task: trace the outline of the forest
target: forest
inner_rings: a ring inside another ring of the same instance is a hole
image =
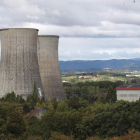
[[[140,102],[117,101],[116,94],[116,87],[124,83],[121,81],[112,82],[110,81],[101,81],[97,82],[81,82],[73,84],[69,83],[64,83],[64,87],[66,94],[66,98],[59,102],[54,99],[48,101],[43,98],[39,99],[38,96],[38,92],[36,84],[34,84],[33,94],[28,95],[26,102],[21,96],[15,94],[14,92],[6,94],[5,97],[0,99],[0,139],[3,140],[136,140],[140,139]],[[35,116],[29,115],[29,112],[34,109],[35,106],[42,107],[46,107],[48,110],[40,119]]]

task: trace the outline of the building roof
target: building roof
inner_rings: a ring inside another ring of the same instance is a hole
[[[140,90],[140,84],[139,83],[135,84],[134,83],[130,83],[128,84],[122,85],[116,88],[116,90]]]

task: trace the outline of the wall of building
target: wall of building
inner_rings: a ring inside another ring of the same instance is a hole
[[[133,102],[131,101],[136,101],[140,99],[140,90],[117,90],[117,100],[123,100]]]
[[[37,42],[38,30],[36,29],[29,29],[23,28],[25,29],[19,28],[11,28],[9,29],[2,29],[0,30],[1,44],[1,56],[0,75],[0,97],[2,97],[7,93],[14,91],[17,95],[22,95],[25,99],[28,94],[32,93],[33,89],[34,82],[36,82],[39,89],[40,88],[42,92],[44,95],[40,77],[38,64],[37,51]]]
[[[58,100],[62,100],[65,96],[65,94],[62,82],[59,65],[58,58],[58,46],[59,36],[53,36],[41,35],[39,36],[38,37],[38,57],[39,67],[42,83],[45,95],[46,98],[49,99],[56,98]]]

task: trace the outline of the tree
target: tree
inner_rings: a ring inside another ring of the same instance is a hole
[[[110,138],[110,140],[139,140],[140,138],[140,132],[139,132],[134,129],[133,130],[129,130],[128,133],[124,134],[123,136]]]
[[[39,99],[39,95],[37,86],[36,82],[34,82],[33,93],[33,99],[35,100],[33,100],[36,104]]]
[[[39,100],[39,95],[37,85],[35,81],[34,84],[34,85],[32,94],[29,94],[27,97],[27,102],[32,106],[30,107],[34,108],[34,106]]]
[[[40,123],[42,127],[42,132],[45,133],[46,133],[46,130],[48,134],[43,134],[48,136],[49,136],[49,132],[54,131],[59,132],[65,134],[63,135],[72,136],[74,133],[74,131],[76,124],[80,122],[82,117],[81,113],[75,110],[71,110],[73,111],[57,112],[53,111],[49,111],[44,114],[44,116],[42,116],[41,123]]]
[[[68,106],[68,104],[65,99],[63,100],[58,103],[56,111],[58,111],[62,112],[70,110]]]
[[[68,100],[70,98],[71,94],[71,87],[65,86],[64,89]]]
[[[96,136],[97,137],[90,137],[85,140],[102,140],[100,138]],[[117,138],[116,140],[118,140]],[[121,140],[120,138],[119,140]]]
[[[74,109],[78,109],[79,107],[79,99],[77,95],[75,94],[73,94],[70,98],[68,102],[68,106],[73,108]]]
[[[89,104],[90,103],[86,100],[82,100],[84,99],[80,98],[79,103],[80,107],[87,107]]]
[[[88,95],[87,97],[88,93],[90,93],[89,87],[87,86],[83,86],[81,89],[81,96],[82,98],[87,100],[88,99]]]
[[[14,92],[10,92],[12,93],[7,93],[4,98],[4,100],[10,103],[12,103],[16,102],[16,96]]]
[[[51,104],[50,104],[46,107],[48,107],[49,111],[54,111],[55,110],[53,105]]]
[[[72,136],[70,136],[70,137],[60,133],[56,132],[52,132],[51,134],[51,138],[50,136],[49,140],[74,140]]]
[[[23,112],[26,113],[30,111],[29,104],[28,103],[24,103],[23,106]]]
[[[7,131],[7,132],[12,134],[16,137],[18,137],[24,132],[25,132],[26,129],[25,122],[21,114],[18,110],[14,109],[10,109],[12,110],[9,110],[6,123]]]
[[[132,79],[131,82],[132,83],[137,83],[137,80],[136,79]]]
[[[23,96],[17,95],[16,100],[17,103],[24,103],[26,101],[21,97]]]
[[[57,102],[56,98],[52,98],[51,101],[50,101],[56,111],[56,109],[58,104],[58,100]]]
[[[29,136],[27,140],[42,140],[41,136]]]
[[[27,136],[29,140],[29,138],[32,139],[30,137],[33,137],[33,136],[37,139],[38,136],[40,139],[42,128],[40,126],[40,120],[35,116],[29,116],[27,119],[28,125],[27,129],[28,128],[26,132],[27,134],[26,138],[23,139],[27,139]],[[34,138],[33,139],[34,140]]]
[[[108,89],[106,98],[107,102],[111,103],[109,104],[115,103],[117,99],[116,92],[115,88],[112,86],[111,85]]]

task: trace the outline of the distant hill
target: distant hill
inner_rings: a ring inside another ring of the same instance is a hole
[[[59,61],[60,67],[61,72],[80,71],[99,71],[105,69],[115,69],[132,70],[140,70],[140,58],[135,58],[137,59],[123,59],[117,60],[119,59],[103,60],[92,60],[94,61],[86,60],[88,61],[82,60],[66,61]]]

